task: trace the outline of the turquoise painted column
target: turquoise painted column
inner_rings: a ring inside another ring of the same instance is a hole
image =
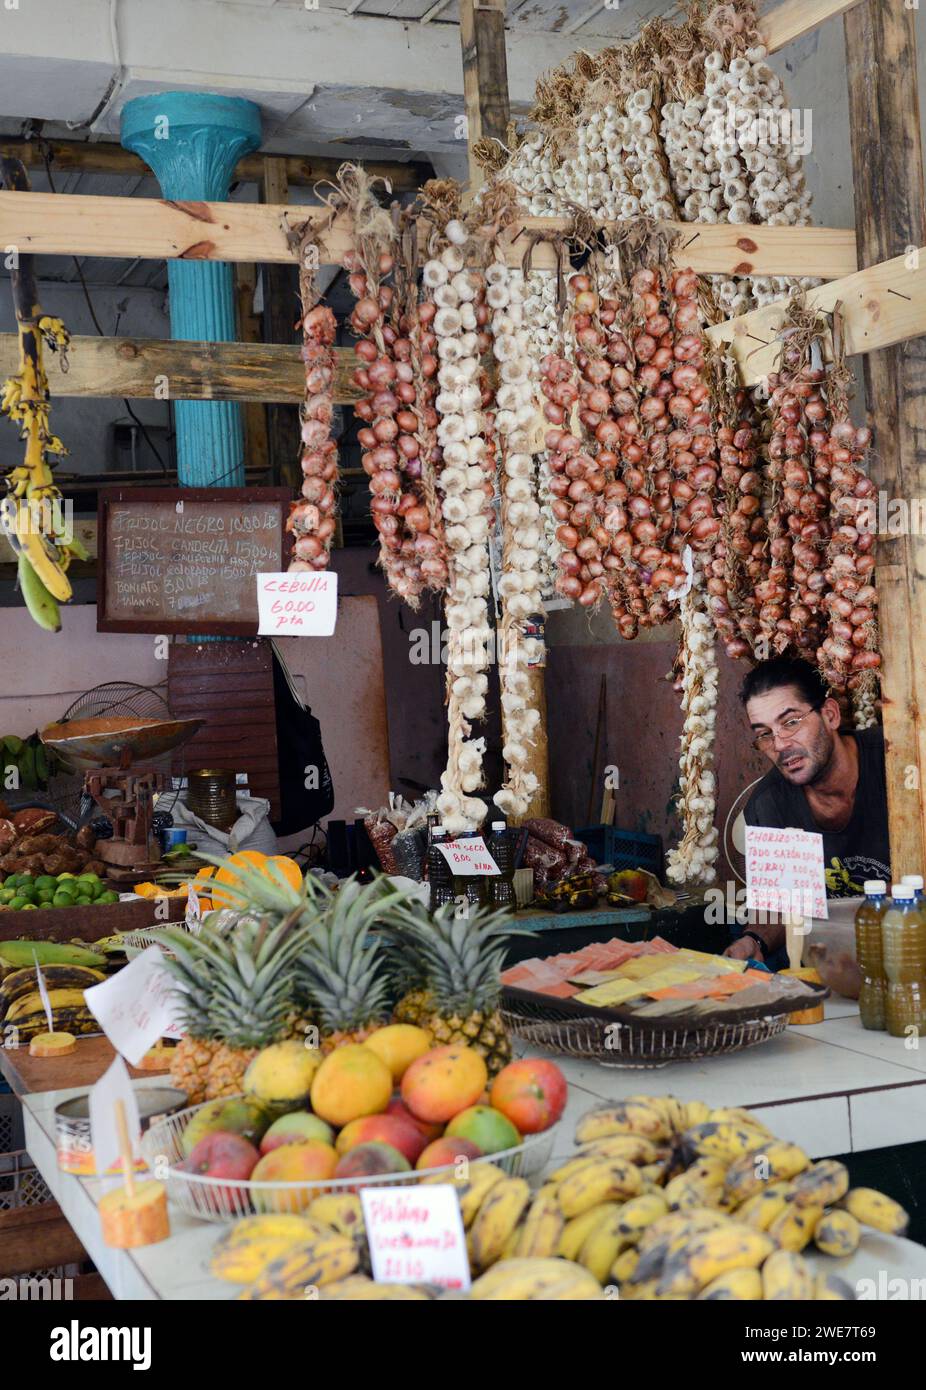
[[[121,143],[146,161],[158,179],[164,198],[187,201],[225,201],[237,160],[260,146],[262,135],[259,107],[247,100],[207,94],[170,92],[134,98],[122,109]],[[186,486],[240,486],[244,484],[244,444],[240,406],[235,402],[177,401],[174,406],[179,482]],[[234,341],[236,333],[232,267],[224,262],[173,260],[168,263],[171,337],[180,340]]]

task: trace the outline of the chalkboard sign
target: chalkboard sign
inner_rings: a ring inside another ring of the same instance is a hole
[[[99,631],[248,636],[258,633],[256,573],[285,570],[289,548],[283,525],[292,496],[288,490],[271,488],[211,489],[112,488],[99,492],[98,535],[97,626]]]

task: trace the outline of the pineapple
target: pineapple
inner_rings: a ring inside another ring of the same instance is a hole
[[[393,1013],[396,1021],[410,1023],[430,1031],[436,1044],[465,1043],[482,1055],[492,1078],[511,1060],[511,1046],[499,1008],[501,989],[500,974],[506,953],[505,940],[511,934],[522,934],[505,914],[478,912],[468,916],[458,915],[455,907],[448,905],[430,916],[422,904],[415,902],[390,913],[391,935],[394,947],[417,966],[417,984],[400,999]]]
[[[290,1034],[289,1020],[293,1001],[293,963],[311,930],[314,916],[307,898],[315,889],[299,893],[288,887],[284,890],[267,881],[266,877],[241,871],[240,910],[237,914],[219,914],[208,914],[197,936],[174,927],[156,933],[170,950],[164,964],[184,987],[181,1017],[187,1031],[172,1060],[171,1080],[188,1094],[190,1104],[240,1093],[245,1068],[258,1050]]]
[[[389,1012],[387,1001],[388,983],[379,939],[369,935],[372,924],[381,917],[385,904],[403,895],[384,893],[381,879],[353,890],[351,885],[343,886],[304,947],[297,968],[297,1004],[318,1021],[321,1051],[326,1054],[344,1043],[360,1043],[385,1022]]]

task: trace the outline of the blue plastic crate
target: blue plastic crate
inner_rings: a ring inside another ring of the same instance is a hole
[[[663,875],[663,850],[661,837],[636,831],[622,830],[612,826],[601,824],[576,830],[575,837],[586,844],[590,855],[598,864],[610,864],[615,869],[638,868],[653,873],[661,882]]]

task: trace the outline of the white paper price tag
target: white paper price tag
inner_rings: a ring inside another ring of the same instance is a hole
[[[464,840],[436,841],[436,845],[454,872],[462,876],[483,876],[498,875],[501,871],[488,850],[482,837],[477,836]]]
[[[329,636],[334,633],[337,613],[337,574],[333,571],[307,572],[265,573],[256,575],[260,635]]]
[[[451,1185],[366,1187],[360,1191],[374,1280],[386,1283],[428,1283],[451,1289],[467,1290],[470,1286],[470,1273],[465,1236],[456,1189]]]
[[[102,1175],[120,1163],[121,1156],[116,1118],[116,1101],[121,1100],[124,1107],[129,1141],[135,1159],[141,1127],[136,1097],[126,1066],[121,1057],[117,1056],[102,1077],[89,1091],[89,1114],[93,1154],[97,1173]]]
[[[133,1065],[137,1064],[149,1049],[163,1036],[178,1037],[177,1021],[179,985],[164,968],[162,951],[153,944],[111,978],[85,991],[86,1003],[115,1049]]]
[[[786,919],[828,918],[822,834],[795,829],[782,829],[747,825],[745,847],[747,888],[747,906],[749,910],[777,914]]]

